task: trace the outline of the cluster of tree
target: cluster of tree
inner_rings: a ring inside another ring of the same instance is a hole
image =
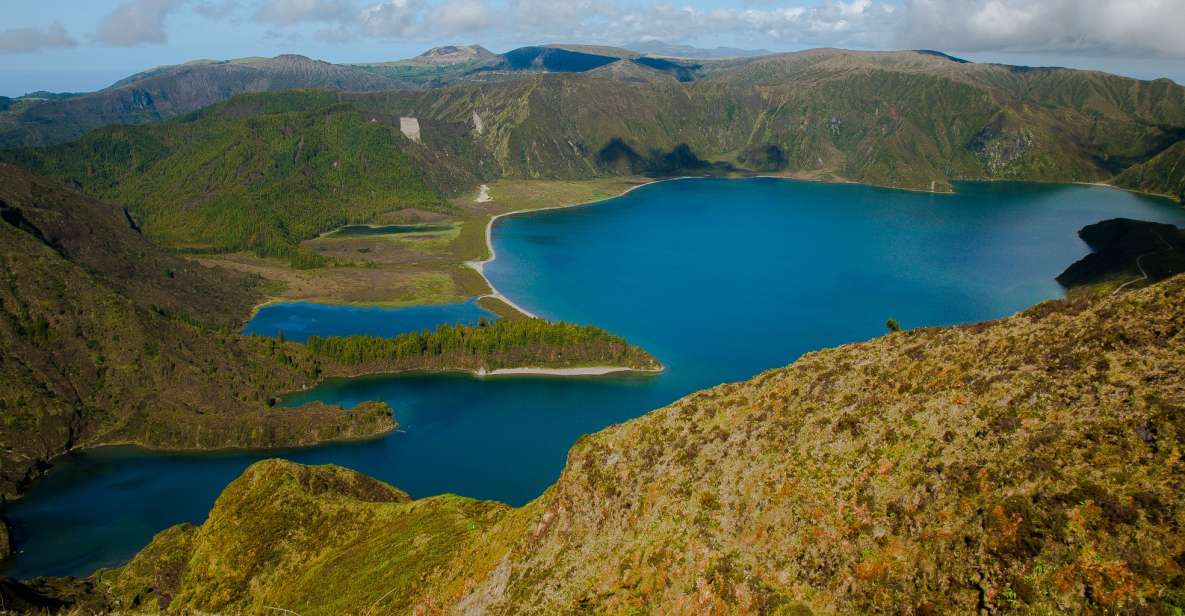
[[[598,159],[601,165],[619,172],[660,177],[686,173],[727,172],[735,170],[730,164],[725,162],[711,162],[701,159],[689,145],[682,143],[667,151],[652,147],[646,155],[642,155],[622,139],[614,137],[598,153]]]
[[[660,364],[645,351],[599,328],[534,319],[489,321],[482,319],[477,326],[457,325],[442,325],[431,331],[412,332],[392,338],[365,336],[333,337],[310,337],[306,344],[311,353],[324,363],[327,373],[370,372],[427,369],[491,370],[514,367],[538,367],[555,368],[589,366],[619,366],[643,369],[656,369]]]

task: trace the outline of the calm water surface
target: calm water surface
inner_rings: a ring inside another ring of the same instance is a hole
[[[1119,216],[1185,225],[1185,210],[1170,203],[1094,187],[1011,184],[963,184],[958,195],[945,196],[861,187],[756,179],[679,181],[656,184],[600,205],[502,219],[493,232],[499,258],[486,269],[498,288],[526,308],[548,318],[597,324],[651,350],[669,368],[662,376],[589,379],[513,378],[480,380],[458,376],[374,377],[330,382],[291,401],[316,399],[348,405],[383,398],[395,408],[401,431],[374,442],[268,454],[161,455],[129,449],[98,450],[70,456],[25,499],[6,511],[22,553],[8,566],[9,575],[80,574],[127,559],[157,531],[181,521],[201,522],[220,490],[254,460],[279,455],[304,463],[337,463],[391,482],[417,497],[450,492],[522,505],[556,479],[569,447],[579,436],[640,415],[690,392],[787,364],[806,351],[879,335],[890,316],[908,327],[966,322],[1003,316],[1062,293],[1053,277],[1088,251],[1075,234],[1085,224]],[[327,329],[358,321],[346,317],[322,323]],[[328,332],[307,326],[304,334]]]
[[[357,236],[428,233],[437,233],[453,229],[453,225],[447,224],[410,224],[408,225],[383,225],[379,226],[363,225],[350,225],[342,227],[328,234],[327,237],[333,238]]]
[[[287,340],[304,342],[310,335],[325,336],[340,336],[358,334],[388,337],[408,332],[434,328],[437,324],[476,324],[480,318],[496,318],[493,314],[479,307],[474,299],[460,303],[402,308],[365,307],[332,305],[304,302],[279,303],[263,306],[244,328],[246,334],[274,336],[281,332]]]

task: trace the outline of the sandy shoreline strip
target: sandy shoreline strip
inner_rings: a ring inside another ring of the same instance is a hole
[[[690,179],[694,179],[702,176],[681,176],[681,177],[653,180],[631,187],[616,195],[584,202],[537,208],[530,208],[512,211],[493,215],[487,223],[485,233],[486,242],[489,258],[478,261],[465,261],[464,265],[476,271],[489,286],[492,292],[478,297],[479,299],[488,297],[498,299],[529,318],[539,318],[538,316],[515,303],[499,291],[485,274],[484,269],[485,265],[495,260],[497,256],[492,241],[492,230],[496,221],[501,218],[515,215],[586,206],[592,205],[623,196],[637,189],[658,183]]]
[[[616,366],[596,366],[594,367],[562,368],[546,368],[528,367],[495,369],[491,371],[478,370],[472,373],[477,377],[531,375],[562,376],[600,376],[625,372],[640,373],[655,373],[662,372],[662,368],[653,370]]]

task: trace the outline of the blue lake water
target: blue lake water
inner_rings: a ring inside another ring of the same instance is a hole
[[[378,226],[366,225],[351,225],[342,227],[328,234],[330,238],[358,236],[428,233],[436,233],[451,230],[454,225],[446,224],[411,224],[407,225],[382,225]]]
[[[247,334],[275,336],[281,331],[287,340],[303,342],[311,335],[324,336],[342,336],[358,334],[388,337],[408,332],[434,328],[438,324],[476,324],[480,318],[496,318],[493,314],[479,307],[475,299],[464,302],[451,304],[397,308],[344,306],[304,302],[270,304],[261,308],[242,331]]]
[[[1185,225],[1185,210],[1171,203],[1096,187],[998,183],[958,185],[958,195],[934,195],[855,186],[754,179],[750,180],[687,180],[655,184],[599,205],[501,219],[492,233],[499,258],[486,269],[498,289],[526,308],[548,318],[597,324],[651,350],[668,368],[661,376],[585,379],[537,378],[478,379],[461,376],[370,377],[329,382],[290,401],[316,399],[350,405],[370,398],[389,401],[402,430],[376,441],[289,452],[171,455],[124,448],[89,451],[69,456],[25,498],[6,510],[20,553],[6,569],[9,575],[81,574],[126,560],[158,530],[183,521],[200,522],[222,488],[253,461],[271,456],[348,466],[393,483],[417,497],[448,492],[521,504],[538,495],[557,478],[569,447],[581,435],[633,418],[690,392],[787,364],[806,351],[881,335],[890,316],[909,328],[998,318],[1063,293],[1053,277],[1088,251],[1075,234],[1085,224],[1119,216]]]

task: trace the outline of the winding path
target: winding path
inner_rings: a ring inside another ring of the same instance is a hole
[[[1149,276],[1143,267],[1142,260],[1147,256],[1168,252],[1175,250],[1173,246],[1168,242],[1158,233],[1156,233],[1157,238],[1167,247],[1163,250],[1153,251],[1139,255],[1136,260],[1136,265],[1142,277],[1133,279],[1122,284],[1112,292],[1112,295],[1116,295],[1125,288],[1130,285],[1139,282],[1148,280]]]

